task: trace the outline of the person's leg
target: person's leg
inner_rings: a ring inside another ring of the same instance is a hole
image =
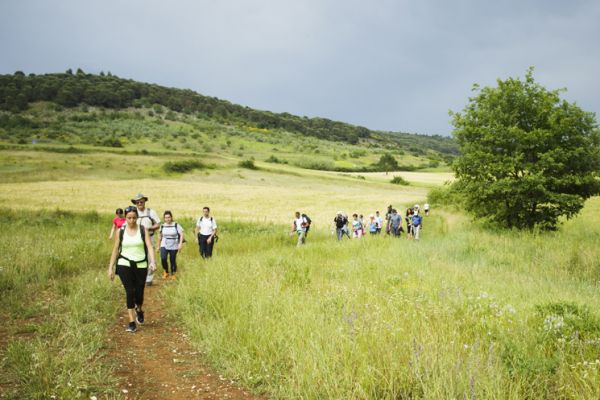
[[[415,240],[419,240],[420,227],[421,227],[419,224],[418,226],[414,226],[413,228],[414,232],[414,236]]]
[[[135,323],[135,313],[134,309],[135,305],[135,280],[133,272],[131,271],[131,267],[117,265],[116,271],[124,287],[126,295],[126,304],[128,312],[129,323]]]
[[[206,257],[208,258],[212,257],[212,255],[214,244],[214,236],[212,239],[210,243],[208,243],[208,237],[210,236],[207,236],[206,239]]]
[[[170,250],[168,251],[169,255],[171,270],[171,274],[175,274],[177,270],[176,258],[178,253],[178,250]]]
[[[138,311],[142,311],[142,308],[144,300],[144,292],[146,279],[148,272],[148,268],[135,268],[135,304]]]
[[[338,242],[339,241],[341,241],[343,236],[343,229],[341,228],[336,228],[336,233]]]
[[[165,247],[161,247],[160,250],[160,254],[161,264],[165,274],[168,274],[169,270],[169,267],[167,261],[167,257],[168,251]]]
[[[149,270],[146,276],[146,284],[151,285],[152,285],[154,273],[150,273]],[[152,235],[150,236],[153,249],[157,248],[156,247],[156,240],[154,235]],[[148,261],[149,263],[149,258]]]
[[[208,248],[207,243],[208,236],[200,234],[199,237],[200,249],[200,253],[203,259],[207,257]]]

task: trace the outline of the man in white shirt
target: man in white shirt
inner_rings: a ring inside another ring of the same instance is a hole
[[[379,235],[382,229],[383,220],[381,216],[379,211],[376,211],[375,219],[376,227],[376,233]]]
[[[142,225],[149,234],[152,242],[153,248],[156,248],[156,241],[154,235],[155,230],[159,229],[160,225],[160,219],[157,213],[152,209],[144,207],[149,198],[140,193],[139,193],[130,201],[137,207],[138,213],[138,217],[137,221],[138,225]],[[153,281],[154,271],[149,269],[146,279],[146,284],[151,286]]]
[[[210,216],[210,211],[209,207],[203,207],[203,214],[197,221],[195,232],[199,246],[200,254],[202,258],[206,259],[211,257],[215,239],[217,236],[217,226],[216,222],[212,216]]]

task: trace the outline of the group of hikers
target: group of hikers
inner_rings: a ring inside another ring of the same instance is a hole
[[[365,221],[363,214],[352,213],[352,220],[342,211],[338,211],[333,221],[338,242],[342,240],[344,236],[355,238],[360,238],[366,235],[366,231],[371,235],[376,235],[381,234],[384,224],[384,220],[379,211],[369,215],[369,221]],[[420,236],[420,231],[423,225],[423,216],[421,213],[420,207],[417,203],[414,207],[407,208],[404,219],[406,227],[406,234],[409,239],[419,240]],[[402,215],[390,204],[385,215],[385,234],[395,237],[401,237],[402,232],[404,232]],[[300,246],[304,244],[312,222],[306,214],[296,211],[292,226],[291,237],[295,233],[298,238],[297,245]],[[430,210],[429,203],[425,203],[423,207],[423,213],[428,217]]]
[[[135,333],[138,324],[144,324],[143,306],[145,285],[152,285],[156,265],[155,251],[157,244],[163,270],[163,278],[175,280],[177,272],[177,255],[186,240],[183,227],[174,221],[172,212],[168,210],[163,211],[163,223],[154,209],[146,207],[149,198],[139,193],[131,199],[132,205],[123,209],[117,208],[109,237],[114,243],[107,273],[110,280],[114,280],[115,274],[119,276],[125,290],[129,321],[126,331]],[[365,222],[363,216],[355,213],[351,222],[345,213],[338,211],[333,221],[338,240],[342,240],[344,236],[356,238],[360,238],[368,232],[372,235],[379,235],[384,227],[384,220],[377,211],[369,216],[369,221]],[[197,220],[194,231],[200,255],[204,259],[208,259],[212,256],[214,244],[218,240],[216,220],[210,215],[210,207],[204,207],[202,214]],[[419,205],[407,209],[405,219],[407,236],[419,241],[419,234],[423,221]],[[290,235],[296,234],[298,238],[297,246],[305,244],[312,222],[308,215],[296,211]],[[404,231],[401,215],[390,204],[385,215],[385,234],[399,238]],[[424,204],[423,211],[425,215],[429,215],[429,204]]]
[[[138,324],[142,325],[144,321],[143,303],[145,285],[152,285],[154,274],[156,270],[155,248],[158,243],[164,279],[176,279],[177,268],[176,257],[185,240],[183,227],[173,220],[172,211],[166,210],[163,214],[164,222],[163,224],[155,210],[146,207],[147,197],[139,193],[130,201],[134,204],[123,209],[117,209],[113,222],[109,239],[115,239],[107,273],[111,281],[117,273],[124,287],[129,319],[127,332],[135,332]],[[213,247],[218,238],[216,221],[210,214],[210,207],[204,207],[202,216],[197,219],[195,230],[196,239],[201,257],[208,260],[212,255]]]

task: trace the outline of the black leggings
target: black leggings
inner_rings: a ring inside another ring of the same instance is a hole
[[[125,289],[126,295],[127,308],[132,309],[136,306],[141,307],[143,303],[144,291],[147,273],[148,273],[148,268],[133,268],[130,266],[117,265],[116,272],[119,276]]]
[[[169,273],[169,264],[170,262],[171,270],[172,274],[176,273],[177,269],[176,258],[178,250],[168,250],[164,247],[161,247],[160,250],[161,263],[163,268],[166,273]],[[167,255],[169,258],[169,263],[167,262]]]

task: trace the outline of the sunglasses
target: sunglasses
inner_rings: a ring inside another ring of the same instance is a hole
[[[126,214],[130,212],[136,212],[137,215],[137,208],[133,206],[130,206],[128,207],[124,210],[125,215]]]

